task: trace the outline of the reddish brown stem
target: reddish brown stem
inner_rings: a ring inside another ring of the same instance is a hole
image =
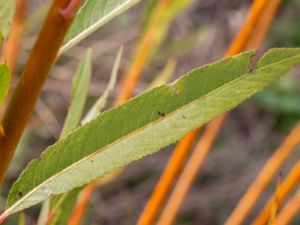
[[[1,154],[0,161],[0,184],[3,182],[7,169],[15,151],[16,147],[27,124],[30,118],[35,105],[40,95],[43,86],[48,76],[49,72],[57,57],[58,52],[73,19],[66,19],[59,13],[61,9],[65,9],[69,7],[70,4],[74,4],[74,0],[54,0],[48,14],[37,40],[20,79],[12,96],[5,112],[2,124],[4,133],[0,134],[0,150]],[[76,14],[77,8],[72,6],[72,8]]]
[[[70,0],[70,1],[67,7],[63,9],[60,9],[59,11],[62,16],[66,19],[71,19],[75,17],[73,16],[75,16],[78,9],[80,5],[80,0]]]

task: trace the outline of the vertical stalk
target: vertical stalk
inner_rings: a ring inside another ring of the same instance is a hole
[[[20,48],[21,40],[24,28],[24,23],[25,17],[27,10],[27,1],[29,0],[17,0],[16,5],[16,9],[11,32],[9,37],[7,41],[4,42],[3,53],[4,56],[7,61],[12,76],[14,75],[16,60]]]
[[[71,24],[75,14],[78,9],[80,4],[80,0],[54,0],[36,42],[19,81],[9,102],[2,121],[3,130],[0,134],[0,184],[3,182],[7,169],[23,132],[30,118],[36,103],[40,95],[43,86],[48,77],[49,72],[57,57],[58,52],[66,34]]]

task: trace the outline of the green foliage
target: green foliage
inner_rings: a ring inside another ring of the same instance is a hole
[[[7,38],[10,32],[12,22],[15,10],[15,0],[0,0],[0,45],[3,38]]]
[[[77,127],[80,121],[84,107],[88,91],[88,89],[91,77],[92,69],[91,50],[88,50],[80,63],[78,70],[75,76],[73,81],[72,92],[72,99],[68,112],[63,128],[60,136],[64,136],[71,131]]]
[[[6,96],[9,89],[10,75],[9,69],[7,65],[3,64],[1,65],[0,63],[0,106],[1,106],[5,97]]]
[[[127,102],[120,106],[105,112],[93,120],[76,130],[46,149],[38,160],[33,160],[13,185],[8,198],[6,214],[8,215],[29,207],[42,201],[50,196],[66,192],[102,177],[141,158],[154,153],[163,147],[175,142],[188,132],[206,123],[220,114],[233,108],[243,101],[264,88],[286,72],[293,66],[300,62],[300,49],[272,49],[258,61],[257,68],[252,70],[249,66],[253,64],[252,59],[254,51],[247,52],[195,69],[171,84],[155,88]]]
[[[64,52],[71,48],[79,42],[85,38],[115,17],[119,15],[131,7],[139,2],[141,0],[103,0],[99,1],[91,0],[86,0],[84,4],[79,11],[67,36],[65,40],[65,44],[62,48],[62,52]]]

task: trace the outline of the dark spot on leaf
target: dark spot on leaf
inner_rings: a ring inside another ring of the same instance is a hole
[[[165,113],[158,111],[157,114],[163,117],[165,116]]]
[[[181,117],[184,119],[186,119],[186,116],[184,115]]]
[[[19,190],[18,195],[20,198],[23,196],[23,193],[20,191]]]
[[[92,163],[95,161],[91,160],[89,161]]]

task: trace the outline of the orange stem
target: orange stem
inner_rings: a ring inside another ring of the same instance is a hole
[[[24,22],[27,9],[27,0],[17,0],[16,3],[16,9],[14,18],[10,35],[8,39],[4,43],[3,50],[3,54],[7,62],[10,69],[11,75],[14,75],[16,59],[19,51],[24,28]]]
[[[275,218],[277,215],[278,209],[280,204],[280,200],[279,200],[281,193],[282,179],[281,175],[280,175],[277,182],[277,185],[274,198],[273,199],[271,207],[271,212],[269,217],[269,221],[268,224],[270,225],[274,225],[275,223]]]
[[[139,80],[142,70],[144,69],[149,57],[151,51],[151,47],[155,43],[157,32],[157,24],[161,21],[159,21],[162,17],[164,13],[169,5],[173,0],[160,0],[160,3],[156,7],[154,11],[152,19],[148,28],[145,34],[140,41],[135,52],[133,60],[131,64],[128,68],[123,77],[121,84],[121,88],[115,103],[115,105],[121,104],[125,101],[131,97],[137,82]]]
[[[184,199],[188,192],[190,187],[194,180],[199,170],[202,166],[205,159],[213,143],[219,132],[222,125],[225,120],[226,116],[227,115],[223,114],[215,119],[210,123],[208,125],[203,136],[200,140],[190,158],[188,161],[186,166],[182,172],[170,197],[158,221],[157,225],[171,225],[175,219],[178,212],[184,200]]]
[[[268,7],[266,7],[264,11],[256,25],[254,30],[252,32],[251,37],[247,43],[246,49],[250,49],[257,44],[254,43],[262,43],[266,33],[267,33],[268,29],[269,28],[278,9],[280,5],[282,0],[273,0],[269,3]]]
[[[58,51],[71,24],[73,18],[67,19],[63,18],[59,11],[60,9],[64,9],[69,4],[70,0],[54,0],[48,14],[44,24],[23,72],[11,98],[4,115],[2,123],[3,130],[0,134],[0,149],[1,153],[0,164],[0,184],[3,182],[7,169],[15,151],[16,147],[25,128],[30,118],[35,105],[40,95],[43,86],[48,76],[50,70],[56,59]]]
[[[296,193],[286,204],[283,208],[278,215],[275,220],[275,224],[278,225],[286,225],[290,223],[291,221],[296,215],[300,208],[300,188]]]
[[[177,144],[175,149],[161,177],[154,190],[154,191],[138,221],[137,225],[151,225],[162,206],[167,196],[170,191],[172,186],[177,178],[184,163],[187,157],[196,138],[200,132],[200,127],[198,129],[188,134]]]
[[[98,185],[97,182],[93,182],[85,187],[83,191],[80,192],[80,196],[76,204],[77,205],[81,207],[75,207],[76,209],[76,213],[73,213],[68,222],[68,225],[71,225],[80,224],[82,221],[83,216],[88,205],[90,199],[92,195],[94,190],[97,186]]]
[[[4,41],[3,46],[2,53],[10,69],[11,81],[15,73],[15,67],[17,56],[18,55],[21,44],[21,39],[23,34],[24,26],[25,15],[27,10],[27,0],[17,0],[16,3],[16,8],[12,26],[10,34],[7,40]],[[3,105],[0,109],[0,118],[2,118],[4,111],[6,101]]]
[[[300,179],[300,160],[297,161],[297,162],[292,169],[291,169],[286,178],[283,182],[281,186],[280,193],[278,196],[277,200],[279,206],[295,186],[296,186]],[[274,193],[264,206],[257,217],[255,218],[251,224],[252,225],[265,225],[270,215],[272,207],[272,202],[274,201],[275,195]]]
[[[256,27],[258,22],[264,13],[264,11],[269,4],[270,4],[272,0],[255,0],[252,5],[246,20],[242,27],[241,28],[238,34],[232,42],[225,56],[231,56],[236,54],[240,52],[245,49],[245,47],[250,40],[250,39],[254,38],[253,31]],[[253,44],[246,49],[257,48],[258,44],[258,43],[262,43],[263,39],[263,37],[261,40],[257,42],[253,42]],[[261,33],[261,36],[264,37],[266,32],[266,31]],[[269,26],[268,25],[264,28],[267,30]]]
[[[236,225],[241,224],[244,219],[248,214],[256,202],[263,191],[272,179],[272,178],[278,171],[290,154],[294,151],[300,140],[300,122],[297,125],[286,138],[281,145],[269,159],[264,166],[257,177],[251,185],[238,204],[231,215],[226,221],[225,225]],[[283,187],[281,191],[283,193]]]
[[[186,136],[191,136],[195,137],[187,142],[183,139],[179,142],[167,166],[147,204],[146,208],[144,210],[139,219],[138,225],[149,225],[153,224],[153,222],[160,209],[162,204],[166,198],[176,177],[172,178],[172,182],[168,181],[169,179],[166,174],[171,174],[173,169],[177,169],[182,167],[182,165],[176,165],[176,160],[179,161],[174,154],[181,155],[176,151],[181,151],[184,158],[187,156],[190,147],[193,142],[196,137],[195,132],[191,132]],[[248,16],[245,22],[240,31],[236,36],[227,52],[225,56],[230,56],[238,53],[243,50],[250,37],[252,38],[251,34],[258,20],[262,13],[265,6],[266,6],[267,0],[262,0],[264,1],[257,0],[252,5]],[[169,214],[168,215],[167,211],[173,211],[169,210],[168,206],[165,207],[166,217],[170,216],[171,218],[161,219],[162,223],[169,222],[173,221],[178,210],[180,205],[174,206],[172,200],[169,200],[170,204],[175,211]],[[220,128],[224,120],[218,119],[213,123],[216,127]],[[179,201],[179,197],[175,199],[177,199],[175,204],[181,204],[185,196],[184,193]],[[185,187],[187,191],[190,184],[186,183]],[[190,178],[186,178],[192,181],[194,180]],[[201,166],[201,162],[198,166],[200,168]],[[217,135],[212,138],[215,139]],[[176,171],[172,173],[176,174]],[[174,166],[170,165],[174,164]]]

